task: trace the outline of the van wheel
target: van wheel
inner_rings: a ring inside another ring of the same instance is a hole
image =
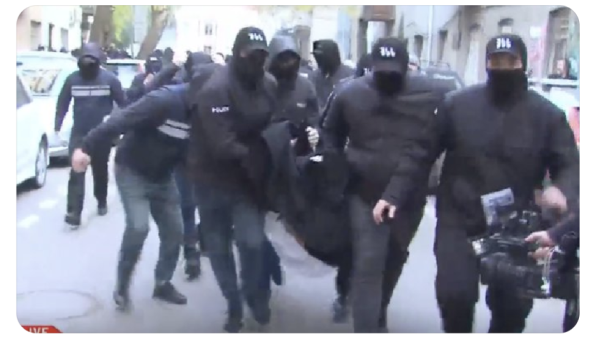
[[[36,159],[35,168],[35,176],[32,180],[32,185],[38,189],[43,187],[46,182],[47,172],[49,161],[48,145],[46,140],[42,139],[40,142]]]

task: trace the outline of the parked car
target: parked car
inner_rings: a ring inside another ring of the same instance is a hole
[[[117,76],[124,90],[128,89],[132,82],[134,78],[137,74],[145,72],[145,66],[144,68],[145,60],[127,59],[107,59],[106,69],[115,73]]]
[[[67,62],[55,63],[50,59],[42,59],[21,66],[19,69],[23,78],[31,93],[36,104],[39,108],[41,114],[40,118],[43,124],[48,140],[50,158],[55,159],[63,159],[68,157],[68,148],[73,121],[72,114],[73,100],[62,124],[61,130],[58,135],[54,131],[56,104],[61,90],[67,78],[70,74],[78,69],[76,62],[72,61]]]
[[[50,61],[54,63],[66,63],[68,64],[77,63],[77,59],[69,54],[56,52],[40,51],[24,51],[17,53],[17,64],[20,66],[26,66],[32,63],[46,62]]]
[[[43,113],[39,111],[39,107],[34,102],[33,96],[17,71],[16,79],[17,113],[17,155],[16,166],[17,186],[22,183],[29,182],[36,188],[42,188],[46,181],[47,169],[49,162],[48,143],[48,139],[42,119]]]
[[[446,88],[450,91],[461,89],[465,87],[465,85],[461,77],[454,71],[437,67],[428,67],[421,70],[426,76],[434,80],[438,85]],[[437,187],[438,186],[445,154],[443,154],[434,164],[430,173],[428,185],[430,194],[434,194]]]

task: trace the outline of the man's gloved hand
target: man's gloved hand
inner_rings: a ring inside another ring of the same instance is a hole
[[[316,147],[319,141],[319,139],[320,137],[317,129],[311,127],[307,127],[306,130],[308,138],[308,140],[312,149],[314,150]]]

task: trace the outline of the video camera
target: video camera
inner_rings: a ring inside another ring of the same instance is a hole
[[[527,210],[519,212],[513,211],[497,212],[499,223],[490,227],[488,233],[471,240],[475,253],[480,260],[481,281],[485,286],[491,283],[515,287],[522,297],[546,299],[548,298],[571,299],[578,295],[577,284],[579,277],[577,259],[574,263],[573,257],[556,248],[552,251],[551,256],[541,264],[529,255],[539,247],[535,244],[525,242],[525,238],[531,233],[543,230],[541,216],[539,212],[532,210]]]

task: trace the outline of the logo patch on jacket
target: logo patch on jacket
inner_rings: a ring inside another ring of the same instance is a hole
[[[227,113],[229,111],[229,107],[228,106],[224,106],[222,107],[212,107],[211,112],[212,110],[212,113],[220,114],[223,113]]]

